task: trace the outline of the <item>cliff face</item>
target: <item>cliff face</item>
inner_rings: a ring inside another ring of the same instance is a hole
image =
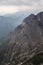
[[[35,55],[39,53],[43,53],[43,12],[40,13],[39,13],[36,15],[32,14],[27,17],[23,20],[23,23],[16,28],[10,35],[9,37],[8,35],[8,40],[7,40],[5,45],[4,45],[2,50],[1,48],[0,55],[2,52],[2,55],[0,57],[1,61],[0,59],[1,63],[1,65],[19,65],[20,63],[20,65],[24,63],[24,61],[25,63],[27,59],[28,60],[34,56]],[[2,59],[1,60],[1,58],[2,58]]]

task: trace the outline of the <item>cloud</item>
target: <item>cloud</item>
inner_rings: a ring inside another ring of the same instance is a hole
[[[35,6],[11,6],[13,5],[6,6],[8,5],[4,6],[6,5],[1,5],[0,8],[0,15],[11,14],[21,11],[24,12],[22,11],[26,12],[33,13],[39,12],[43,10],[43,5],[42,7],[38,6],[38,8],[35,4]]]
[[[34,5],[42,5],[43,1],[43,0],[0,0],[0,5],[22,5],[20,6],[25,5],[31,6]]]
[[[31,12],[35,11],[33,12],[39,11],[43,11],[43,0],[0,0],[0,13],[3,14],[1,13],[5,14],[10,13],[14,13],[18,11],[27,11]]]
[[[10,14],[15,13],[19,11],[18,8],[19,7],[13,6],[0,6],[0,15]]]

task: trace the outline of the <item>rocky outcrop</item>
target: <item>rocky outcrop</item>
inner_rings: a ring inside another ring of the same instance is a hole
[[[34,56],[35,55],[39,53],[43,53],[43,12],[41,12],[36,15],[32,14],[27,17],[23,20],[23,23],[16,28],[10,35],[9,37],[8,35],[8,40],[7,40],[5,45],[4,46],[5,49],[4,50],[3,58],[1,64],[2,65],[21,65],[25,62],[27,61],[25,60],[28,60]],[[2,48],[2,50],[3,50],[3,49]]]

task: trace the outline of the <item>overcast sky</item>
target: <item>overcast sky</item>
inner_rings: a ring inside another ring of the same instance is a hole
[[[31,12],[35,11],[33,12],[39,11],[43,11],[43,0],[0,0],[0,13],[1,15],[5,14],[14,13],[20,11],[33,11]]]

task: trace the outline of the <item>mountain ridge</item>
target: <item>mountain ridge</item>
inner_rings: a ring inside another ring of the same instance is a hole
[[[26,60],[28,60],[33,57],[33,56],[38,54],[39,53],[43,53],[43,12],[40,12],[40,13],[36,15],[32,14],[27,17],[23,20],[22,24],[15,28],[15,29],[8,38],[8,40],[5,44],[4,47],[4,54],[2,55],[3,57],[3,61],[2,59],[1,65],[20,65],[18,64],[22,65],[25,61],[26,63]],[[2,50],[3,50],[3,49],[2,48]]]

